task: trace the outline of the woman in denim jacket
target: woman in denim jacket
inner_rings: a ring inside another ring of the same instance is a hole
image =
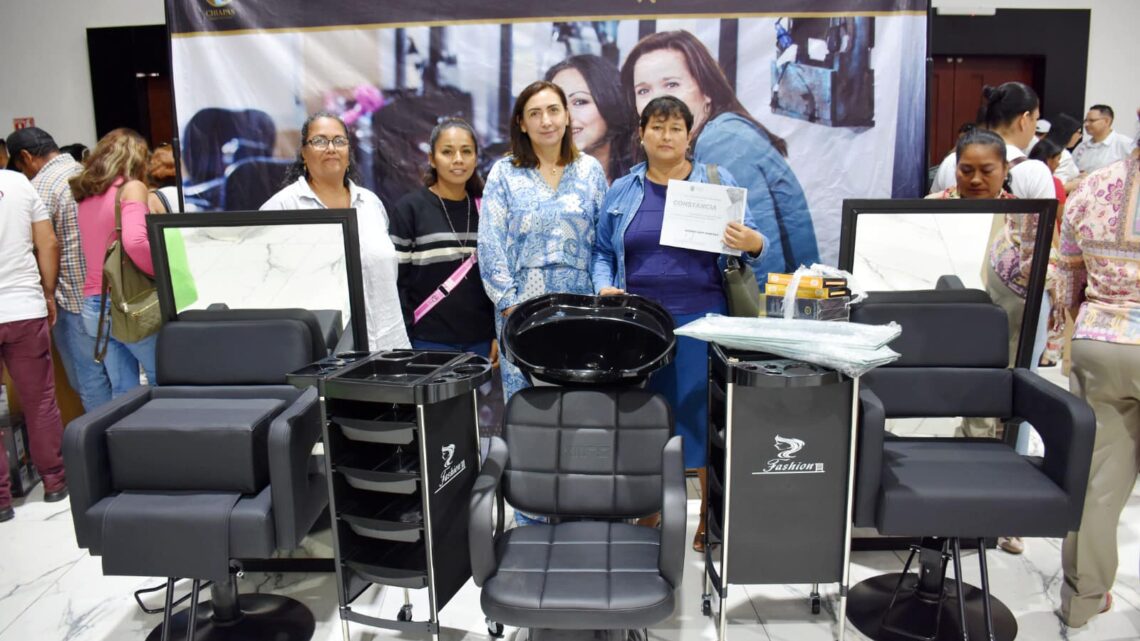
[[[640,117],[640,136],[648,162],[635,165],[629,174],[615,181],[607,194],[599,215],[591,267],[594,290],[601,295],[628,293],[645,296],[661,303],[671,314],[677,327],[709,313],[726,313],[727,309],[721,276],[726,256],[659,244],[667,183],[671,179],[736,186],[735,180],[726,170],[688,160],[689,134],[694,118],[684,102],[669,95],[649,101]],[[706,346],[702,341],[680,337],[674,362],[653,374],[648,387],[664,395],[674,409],[677,433],[682,434],[686,467],[697,468],[704,498],[707,484],[706,466],[707,446]],[[721,242],[742,253],[744,260],[754,265],[763,260],[768,246],[766,238],[757,230],[756,221],[746,204],[743,224],[735,222],[727,224]],[[703,550],[704,508],[694,547]],[[719,181],[709,175],[714,172],[719,175]]]

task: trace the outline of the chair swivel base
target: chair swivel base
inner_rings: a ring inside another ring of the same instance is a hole
[[[213,608],[209,600],[198,605],[196,631],[193,640],[186,640],[189,619],[189,608],[178,611],[171,618],[170,641],[309,641],[315,632],[315,620],[311,611],[301,602],[280,595],[262,594],[241,595],[240,601],[242,616],[233,622],[215,621],[212,617]],[[147,636],[147,641],[160,641],[162,632],[161,623]]]
[[[870,578],[852,587],[847,600],[847,617],[861,633],[874,641],[915,641],[921,638],[929,638],[933,641],[962,641],[956,588],[952,579],[944,579],[945,597],[940,605],[935,601],[919,598],[915,589],[917,578],[912,572],[904,578],[897,600],[885,620],[894,630],[884,628],[884,618],[899,578],[898,572]],[[964,583],[966,619],[970,639],[986,639],[983,599],[982,590]],[[995,641],[1013,641],[1017,635],[1018,625],[1014,615],[1002,602],[991,595],[990,601]],[[938,630],[934,629],[940,608],[941,614]],[[905,630],[915,636],[901,634],[895,630]]]

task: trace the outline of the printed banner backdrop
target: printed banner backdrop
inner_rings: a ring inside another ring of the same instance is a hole
[[[636,108],[658,92],[668,93],[687,78],[698,85],[687,98],[700,124],[706,88],[689,71],[700,63],[685,56],[715,59],[748,116],[787,143],[787,161],[806,195],[822,261],[834,264],[838,253],[841,201],[846,198],[919,197],[923,190],[927,0],[581,0],[569,8],[551,3],[450,0],[347,0],[319,4],[308,0],[167,0],[185,198],[189,209],[255,210],[277,189],[299,149],[301,125],[309,113],[324,110],[340,113],[351,129],[354,160],[363,185],[377,193],[388,207],[418,185],[427,163],[427,136],[442,117],[459,116],[471,122],[480,138],[483,169],[507,151],[508,120],[514,97],[530,82],[549,77],[569,93],[573,136],[579,148],[601,159],[612,182],[636,162]],[[665,60],[628,56],[640,40],[659,32],[679,32],[675,40],[699,45]],[[747,140],[697,159],[729,167],[748,154]]]

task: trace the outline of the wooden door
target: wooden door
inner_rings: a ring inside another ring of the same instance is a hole
[[[974,122],[982,105],[982,90],[985,85],[995,86],[1011,81],[1024,82],[1041,94],[1042,60],[1034,57],[982,56],[939,56],[934,59],[930,113],[928,124],[931,143],[928,161],[932,167],[936,165],[954,148],[959,127],[968,122]]]

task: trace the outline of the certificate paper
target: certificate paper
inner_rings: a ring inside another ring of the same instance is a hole
[[[667,188],[660,241],[663,245],[716,253],[738,253],[723,245],[721,241],[728,222],[742,222],[747,195],[746,188],[712,184],[698,183],[679,180],[670,180]]]

